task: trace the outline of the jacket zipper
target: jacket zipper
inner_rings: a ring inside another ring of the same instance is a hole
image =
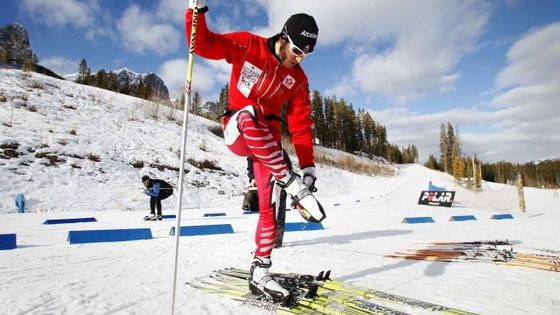
[[[268,92],[270,88],[273,84],[275,80],[278,68],[279,68],[279,65],[277,65],[274,70],[274,75],[271,81],[271,82],[268,86],[264,93],[257,99],[257,104],[262,107],[262,103],[261,105],[260,100],[264,97],[265,97]]]
[[[264,75],[258,87],[257,88],[257,93],[260,92],[265,81],[268,76],[268,73],[266,72],[264,72]],[[268,62],[264,65],[263,70],[268,64]]]

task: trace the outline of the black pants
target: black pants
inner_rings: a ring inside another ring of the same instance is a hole
[[[276,213],[276,234],[275,241],[273,246],[276,248],[281,247],[283,243],[284,232],[285,228],[286,205],[287,194],[283,189],[280,194],[280,204],[278,213]]]
[[[153,215],[155,214],[155,210],[157,207],[157,215],[160,216],[162,215],[162,209],[161,200],[163,200],[167,198],[172,195],[172,190],[168,190],[171,192],[160,193],[160,195],[156,197],[150,197],[150,214]]]

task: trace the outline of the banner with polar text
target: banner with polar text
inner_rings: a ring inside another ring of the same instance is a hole
[[[451,207],[454,199],[455,191],[422,191],[419,199],[418,204],[425,205]]]

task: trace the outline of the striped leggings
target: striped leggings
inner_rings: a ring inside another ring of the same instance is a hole
[[[281,190],[279,186],[274,184],[273,179],[283,179],[288,169],[281,145],[280,138],[280,130],[271,127],[260,110],[257,106],[247,106],[237,112],[225,121],[224,136],[228,148],[234,153],[240,156],[248,156],[253,158],[253,165],[259,197],[259,219],[255,236],[256,247],[255,256],[264,257],[270,256],[272,251],[276,232],[276,217],[278,210]]]

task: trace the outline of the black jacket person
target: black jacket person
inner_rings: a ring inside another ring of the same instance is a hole
[[[144,193],[150,197],[150,210],[151,218],[146,219],[154,219],[161,220],[162,212],[161,200],[163,200],[167,198],[173,194],[173,187],[168,183],[163,180],[157,179],[152,179],[147,176],[143,176],[142,179],[145,189]],[[157,207],[157,217],[155,212]]]

